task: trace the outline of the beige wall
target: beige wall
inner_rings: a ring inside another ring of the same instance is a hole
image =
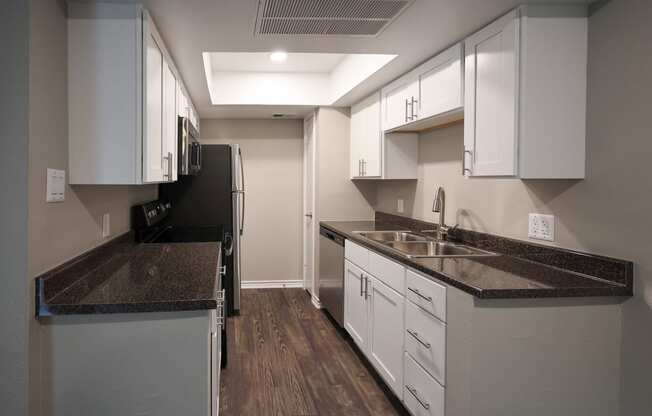
[[[302,167],[303,149],[302,124],[301,120],[207,120],[201,120],[201,140],[203,144],[237,144],[241,146],[245,170],[246,196],[245,232],[242,241],[243,281],[301,280],[302,230]]]
[[[459,223],[462,227],[523,239],[527,239],[527,216],[529,212],[551,213],[557,216],[556,245],[632,260],[636,263],[635,297],[623,303],[623,373],[622,416],[648,415],[652,406],[649,378],[652,373],[652,234],[652,183],[649,172],[652,143],[650,136],[652,55],[649,48],[652,35],[652,2],[645,0],[622,0],[599,3],[589,21],[588,115],[587,128],[587,179],[582,181],[526,181],[503,179],[465,179],[460,175],[463,144],[463,130],[461,125],[423,134],[419,142],[419,182],[389,182],[379,186],[377,209],[395,213],[396,198],[406,198],[406,215],[431,221],[436,217],[431,211],[435,187],[442,185],[447,192],[447,224]]]
[[[46,168],[67,169],[68,134],[67,113],[67,25],[63,5],[57,1],[31,1],[29,123],[29,173],[28,196],[29,200],[28,253],[28,277],[33,287],[33,277],[108,240],[101,237],[101,216],[109,212],[111,220],[111,238],[128,231],[130,226],[130,207],[137,203],[157,198],[157,186],[128,187],[88,186],[66,187],[66,201],[61,203],[45,203]],[[30,318],[30,414],[41,414],[40,375],[41,361],[40,347],[47,342],[41,339],[40,328],[35,319]],[[30,312],[34,310],[33,288],[27,296]]]
[[[376,187],[374,183],[369,181],[350,181],[350,116],[349,109],[326,107],[319,107],[316,117],[317,169],[316,187],[317,203],[316,211],[319,221],[336,220],[361,220],[372,219],[374,214],[373,206],[376,198]]]

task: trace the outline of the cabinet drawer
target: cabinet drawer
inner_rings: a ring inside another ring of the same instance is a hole
[[[414,359],[432,376],[442,385],[445,385],[445,369],[446,325],[441,321],[431,315],[427,312],[408,301],[406,304],[405,333],[405,349],[410,355]]]
[[[368,265],[367,271],[379,280],[398,292],[403,295],[405,294],[405,267],[387,258],[370,251],[369,250]]]
[[[439,383],[426,372],[405,352],[404,395],[404,404],[413,416],[444,416],[445,406],[445,390]]]
[[[347,239],[345,242],[345,258],[354,264],[361,268],[366,270],[368,268],[369,258],[369,250]]]
[[[446,323],[446,287],[419,275],[411,270],[407,270],[406,277],[406,290],[407,298],[417,305],[421,307]]]

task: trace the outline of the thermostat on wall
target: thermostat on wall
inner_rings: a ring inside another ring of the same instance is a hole
[[[47,172],[46,201],[47,202],[61,202],[65,200],[65,170],[49,169],[48,167]]]

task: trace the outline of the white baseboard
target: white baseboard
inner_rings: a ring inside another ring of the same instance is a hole
[[[240,284],[242,289],[256,289],[279,288],[303,288],[303,280],[261,280],[257,281],[244,281]]]
[[[314,307],[318,309],[322,309],[322,305],[319,299],[314,296],[311,296],[311,300]]]

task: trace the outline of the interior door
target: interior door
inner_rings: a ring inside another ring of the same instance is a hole
[[[518,11],[514,11],[468,38],[465,42],[466,57],[465,62],[465,129],[464,134],[465,156],[465,166],[470,169],[469,174],[473,176],[513,176],[517,174],[516,153],[517,149],[518,91],[518,61],[519,27]]]
[[[164,180],[163,139],[163,128],[162,124],[163,114],[163,55],[155,39],[151,33],[147,36],[147,42],[145,62],[146,69],[145,76],[146,96],[145,109],[146,113],[143,146],[144,157],[143,176],[143,182],[160,182]]]
[[[176,79],[170,67],[167,63],[163,63],[163,121],[162,126],[163,132],[163,149],[162,153],[165,162],[163,166],[165,179],[169,181],[177,181],[177,130],[178,124],[177,120],[176,99],[177,84]]]
[[[400,294],[373,277],[369,289],[370,298],[369,303],[369,332],[368,341],[369,357],[372,363],[395,393],[402,398],[403,385],[403,354],[404,308],[405,298]]]
[[[303,287],[314,296],[314,262],[315,236],[314,201],[314,116],[310,116],[304,120],[304,175],[303,228]]]
[[[345,259],[345,295],[344,318],[344,327],[362,351],[366,353],[367,349],[368,325],[368,312],[366,296],[365,292],[366,288],[362,270]]]

